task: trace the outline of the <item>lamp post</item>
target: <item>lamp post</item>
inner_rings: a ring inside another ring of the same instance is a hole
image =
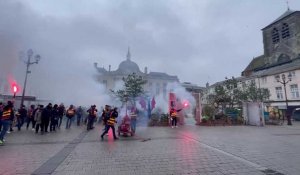
[[[288,104],[287,94],[286,89],[286,84],[290,82],[292,80],[292,76],[291,73],[289,73],[288,78],[289,79],[286,79],[286,75],[285,74],[281,74],[281,78],[280,75],[278,75],[275,77],[277,81],[278,82],[282,84],[283,84],[285,93],[285,99],[286,107],[285,116],[287,116]],[[292,117],[288,117],[287,119],[288,123],[288,125],[292,125],[291,118]],[[283,123],[284,121],[284,115],[283,117]]]
[[[31,71],[29,69],[30,65],[34,64],[38,64],[38,62],[39,62],[41,58],[40,55],[36,54],[38,55],[34,55],[33,51],[31,50],[33,49],[29,49],[27,52],[27,61],[25,61],[26,67],[25,79],[23,89],[21,101],[21,105],[22,107],[24,103],[25,89],[26,91],[27,77],[30,72],[31,74]],[[31,58],[34,58],[34,61],[31,61]]]

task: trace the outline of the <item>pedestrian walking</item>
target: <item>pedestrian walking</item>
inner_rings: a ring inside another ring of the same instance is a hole
[[[70,129],[72,121],[72,119],[75,115],[76,111],[73,105],[69,105],[71,106],[67,109],[66,114],[67,120],[66,125],[66,129]]]
[[[31,105],[29,109],[28,108],[27,120],[27,124],[26,129],[28,130],[30,123],[32,123],[32,130],[34,130],[35,126],[34,114],[35,110],[35,105]]]
[[[131,129],[133,136],[135,134],[136,128],[137,117],[136,110],[132,111],[130,114],[130,119]]]
[[[77,121],[77,126],[81,126],[80,125],[82,118],[83,114],[83,110],[81,106],[80,105],[76,111]]]
[[[56,126],[58,125],[59,115],[58,105],[56,103],[53,107],[52,111],[50,127],[50,132],[55,131],[56,131]]]
[[[11,123],[14,119],[14,115],[13,104],[11,101],[8,101],[6,106],[3,109],[3,113],[1,119],[2,127],[3,127],[0,133],[0,146],[4,144],[4,139],[5,135],[7,132],[9,128]]]
[[[94,128],[93,125],[95,120],[97,116],[97,112],[98,112],[96,108],[96,105],[92,105],[90,109],[87,110],[88,114],[87,129],[88,130],[90,130]]]
[[[38,133],[39,131],[40,128],[42,132],[42,125],[41,127],[42,121],[42,114],[44,107],[43,105],[39,105],[39,106],[36,111],[34,116],[35,124],[35,133]]]
[[[50,121],[52,114],[52,105],[50,102],[43,111],[42,114],[42,118],[41,129],[42,127],[41,131],[42,133],[46,132],[44,133],[48,133],[48,129],[50,122]]]
[[[59,114],[58,128],[60,128],[60,127],[62,123],[63,117],[65,114],[66,113],[65,108],[63,103],[61,103],[58,108]]]
[[[4,106],[2,102],[0,102],[0,133],[2,129],[2,124],[1,120],[3,112],[3,110]]]
[[[27,111],[25,107],[25,105],[22,105],[20,109],[18,111],[17,119],[17,123],[18,131],[20,131],[22,126],[23,126],[25,119],[27,119]]]
[[[117,138],[115,132],[115,128],[114,126],[116,122],[116,118],[118,117],[118,112],[116,107],[111,111],[109,119],[107,121],[106,125],[105,130],[102,134],[101,136],[101,140],[103,140],[104,135],[108,133],[109,129],[112,128],[113,136],[115,140],[119,138]]]

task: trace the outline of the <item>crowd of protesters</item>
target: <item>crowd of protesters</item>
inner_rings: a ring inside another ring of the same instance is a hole
[[[98,123],[103,121],[104,128],[101,136],[102,140],[104,135],[108,133],[109,129],[111,128],[113,132],[114,139],[118,139],[115,133],[115,127],[116,119],[118,116],[118,112],[116,107],[112,108],[108,105],[102,110],[100,115],[98,115],[98,110],[96,109],[96,105],[91,105],[88,109],[81,106],[75,107],[73,104],[66,108],[62,102],[60,105],[56,104],[52,105],[50,102],[47,106],[41,105],[31,105],[27,108],[23,104],[17,111],[12,101],[8,101],[6,105],[0,102],[0,146],[4,145],[5,139],[6,134],[14,131],[16,126],[17,131],[21,131],[26,125],[26,130],[30,129],[36,133],[43,135],[49,132],[55,132],[62,127],[62,122],[65,115],[66,120],[66,124],[65,129],[68,130],[70,129],[74,120],[76,121],[77,126],[86,125],[87,131],[94,129],[94,124],[98,119]]]

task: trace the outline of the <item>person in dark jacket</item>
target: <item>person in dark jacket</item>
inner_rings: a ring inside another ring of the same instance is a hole
[[[50,102],[44,110],[43,110],[41,118],[42,122],[41,125],[41,129],[42,135],[45,131],[47,134],[48,130],[48,129],[50,121],[52,114],[52,105]]]
[[[2,129],[2,126],[1,119],[2,117],[3,109],[4,107],[2,102],[0,102],[0,133]]]
[[[32,130],[34,130],[35,126],[34,115],[35,109],[35,105],[31,105],[30,108],[29,110],[28,108],[27,120],[27,124],[26,129],[28,130],[30,123],[32,123]]]
[[[60,128],[61,124],[62,124],[63,116],[64,116],[66,111],[65,112],[65,107],[63,103],[61,103],[58,108],[59,114],[58,128]]]
[[[80,105],[76,111],[77,121],[77,126],[81,126],[80,125],[82,118],[83,114],[83,110],[81,106]]]
[[[22,105],[20,109],[18,110],[17,123],[18,131],[20,131],[22,126],[23,126],[24,122],[27,117],[27,111],[25,107],[25,105]]]
[[[55,131],[56,127],[58,124],[59,115],[58,106],[56,103],[53,107],[51,118],[50,128],[50,132]]]
[[[8,130],[10,126],[10,125],[14,119],[14,115],[13,104],[11,101],[8,101],[6,106],[4,107],[1,119],[1,122],[3,127],[0,133],[0,146],[4,144],[4,137]]]

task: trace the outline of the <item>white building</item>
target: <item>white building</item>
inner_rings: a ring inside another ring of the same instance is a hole
[[[127,59],[123,61],[119,64],[118,69],[114,71],[111,70],[111,66],[109,66],[109,71],[104,68],[98,67],[98,63],[94,63],[94,65],[98,73],[97,78],[97,79],[100,83],[104,85],[107,90],[114,89],[117,85],[118,83],[122,82],[122,78],[127,76],[130,74],[134,73],[143,77],[147,82],[144,87],[145,91],[148,91],[151,95],[155,95],[164,94],[162,95],[166,97],[167,93],[167,84],[170,83],[179,82],[179,80],[177,76],[172,76],[162,72],[149,72],[149,74],[146,66],[143,73],[137,64],[131,60],[131,57],[130,50],[128,50],[127,57]]]

